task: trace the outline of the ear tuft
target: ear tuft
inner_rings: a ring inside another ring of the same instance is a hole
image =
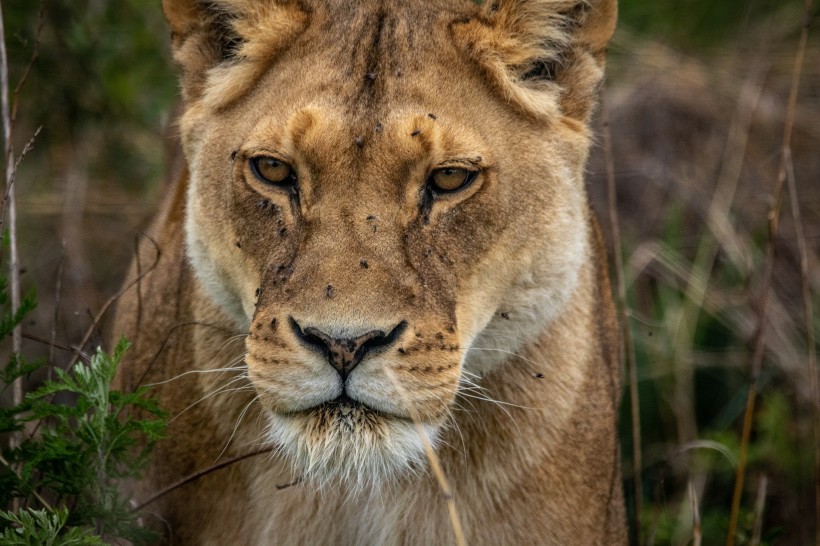
[[[172,33],[172,47],[175,60],[182,70],[182,84],[184,99],[189,103],[200,99],[217,108],[226,106],[252,87],[255,82],[271,64],[275,58],[304,27],[308,16],[293,3],[270,0],[163,0],[163,9]]]
[[[613,33],[617,14],[616,0],[495,0],[484,4],[480,16],[456,28],[456,36],[480,64],[509,100],[523,110],[540,118],[551,118],[562,115],[586,121],[594,103],[594,94],[603,74],[604,50]]]

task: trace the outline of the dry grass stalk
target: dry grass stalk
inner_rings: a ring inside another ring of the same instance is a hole
[[[778,234],[779,220],[783,190],[787,180],[791,154],[791,145],[798,91],[808,38],[808,33],[812,10],[812,0],[804,0],[804,18],[793,69],[783,134],[781,160],[774,193],[775,201],[768,218],[769,228],[768,242],[762,281],[762,293],[758,308],[758,322],[754,342],[754,351],[751,364],[750,382],[745,411],[729,523],[727,531],[726,546],[734,546],[746,469],[746,463],[757,394],[757,382],[760,372],[765,351],[765,334],[768,321],[767,308],[772,288],[772,278],[775,256],[775,246]]]
[[[671,334],[671,341],[674,381],[673,406],[677,421],[678,441],[684,444],[691,442],[699,437],[697,426],[694,390],[695,381],[692,354],[698,325],[705,303],[715,262],[719,249],[723,248],[737,268],[742,271],[748,271],[745,258],[744,246],[734,227],[730,216],[745,157],[754,114],[761,96],[765,71],[758,66],[751,71],[741,90],[736,110],[730,126],[716,186],[706,214],[708,230],[700,239],[695,258],[691,265],[684,262],[685,275],[681,277],[685,284],[685,297],[682,301],[666,302],[667,329]]]
[[[613,250],[614,269],[618,294],[617,300],[622,332],[622,344],[621,353],[622,363],[625,357],[628,373],[630,400],[632,443],[632,459],[635,523],[635,535],[634,539],[637,544],[641,544],[642,482],[642,458],[640,412],[638,385],[638,377],[634,346],[629,325],[629,312],[626,296],[626,285],[624,276],[622,246],[616,196],[615,175],[610,126],[606,97],[606,88],[600,93],[603,147],[605,156],[609,216]]]
[[[751,537],[750,546],[760,546],[762,532],[763,516],[767,491],[767,487],[768,481],[767,476],[764,474],[760,476],[758,485],[757,496],[754,509],[754,521],[752,539]]]
[[[814,444],[815,464],[815,505],[816,511],[815,528],[816,544],[820,544],[820,393],[818,393],[818,385],[813,318],[814,317],[810,282],[811,275],[808,259],[808,249],[801,215],[793,164],[790,150],[787,150],[787,179],[791,210],[793,217],[799,255],[801,279],[801,289],[804,311],[806,339],[806,345],[808,356],[808,372],[811,390],[812,414],[812,424]]]
[[[385,369],[386,374],[398,393],[410,415],[419,438],[423,445],[425,453],[443,496],[447,504],[450,521],[457,546],[467,546],[457,509],[452,489],[446,476],[440,461],[431,444],[429,439],[424,431],[415,408],[409,400],[403,387],[390,369]]]
[[[693,517],[692,530],[692,542],[693,546],[701,546],[702,542],[702,536],[701,519],[699,509],[698,496],[695,489],[694,483],[690,480],[688,483],[688,489]]]
[[[701,238],[688,280],[686,289],[687,303],[681,316],[678,332],[688,332],[688,339],[680,340],[682,345],[688,348],[692,346],[692,338],[706,297],[713,268],[719,249],[723,248],[734,264],[741,271],[748,272],[744,250],[739,243],[740,239],[732,225],[730,215],[746,154],[753,118],[762,94],[765,71],[758,67],[752,70],[741,91],[736,112],[730,127],[717,184],[707,214],[707,223],[710,231],[709,235]]]

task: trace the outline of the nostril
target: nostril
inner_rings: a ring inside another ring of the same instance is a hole
[[[321,353],[341,376],[343,380],[361,361],[368,352],[387,347],[394,343],[406,329],[407,322],[403,321],[397,325],[387,334],[380,330],[373,330],[355,338],[342,339],[333,337],[314,327],[302,327],[294,318],[288,317],[289,324],[296,338],[309,348]]]
[[[289,316],[288,321],[292,331],[299,340],[313,350],[317,350],[324,354],[329,354],[333,340],[324,334],[319,329],[308,327],[303,330],[296,320]]]
[[[375,337],[365,340],[362,344],[362,349],[366,352],[376,349],[390,346],[399,338],[406,329],[407,325],[407,321],[402,321],[396,326],[386,335],[380,332],[381,336]]]

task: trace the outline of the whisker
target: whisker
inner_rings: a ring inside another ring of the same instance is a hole
[[[516,420],[510,412],[505,406],[510,405],[508,406],[520,407],[513,404],[504,403],[485,396],[486,397],[471,395],[473,394],[460,393],[460,395],[466,399],[475,399],[473,400],[488,402],[492,404],[496,404],[504,413],[516,427],[518,430],[518,425]],[[532,408],[523,408],[526,409],[534,409]]]
[[[535,407],[525,406],[493,399],[485,394],[484,396],[478,396],[472,393],[463,392],[461,389],[458,394],[462,394],[466,397],[474,398],[474,399],[486,401],[501,406],[505,406],[528,410],[534,410],[536,411],[540,409]]]
[[[203,374],[223,372],[230,371],[243,371],[246,369],[243,367],[228,367],[224,368],[220,368],[205,370],[190,370],[176,376],[172,378],[162,381],[153,383],[149,383],[144,386],[150,387],[156,386],[168,383],[176,380],[188,375],[195,374]]]
[[[512,351],[502,349],[494,348],[471,347],[467,348],[461,348],[458,350],[468,352],[472,350],[484,351],[493,352],[497,352],[510,355],[515,357],[537,368],[541,366],[538,363],[519,354]]]
[[[455,416],[452,411],[448,411],[446,421],[452,422],[452,428],[457,432],[461,442],[462,448],[459,452],[461,453],[462,457],[466,459],[466,445],[461,428]],[[454,404],[455,407],[458,407],[457,404]]]
[[[251,401],[247,403],[241,412],[239,416],[232,432],[224,447],[212,464],[216,464],[228,448],[236,433],[246,413],[253,403],[259,399],[260,395],[258,393]]]
[[[245,385],[233,388],[227,388],[237,379],[235,379],[223,386],[213,392],[207,394],[188,406],[168,421],[170,423],[175,420],[195,406],[204,401],[215,396],[229,392],[237,392],[247,390],[252,392],[256,389],[251,385]]]

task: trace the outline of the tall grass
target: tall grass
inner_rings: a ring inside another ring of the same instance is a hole
[[[641,544],[812,544],[816,539],[816,364],[812,305],[817,299],[816,256],[817,201],[796,198],[797,193],[817,195],[818,164],[812,157],[820,135],[809,119],[820,119],[817,103],[810,100],[820,76],[816,64],[807,67],[802,81],[809,92],[799,95],[801,56],[817,58],[818,42],[806,39],[809,3],[804,14],[798,9],[783,9],[768,23],[747,28],[746,43],[689,55],[621,29],[613,46],[609,91],[612,166],[594,162],[592,192],[601,194],[605,169],[614,170],[625,240],[624,269],[629,325],[635,344],[638,377],[625,401],[622,423],[628,494],[642,511],[631,516],[640,524]],[[640,398],[640,418],[628,409],[637,390]],[[781,195],[787,181],[794,197],[781,207]],[[640,441],[629,433],[640,425]]]

